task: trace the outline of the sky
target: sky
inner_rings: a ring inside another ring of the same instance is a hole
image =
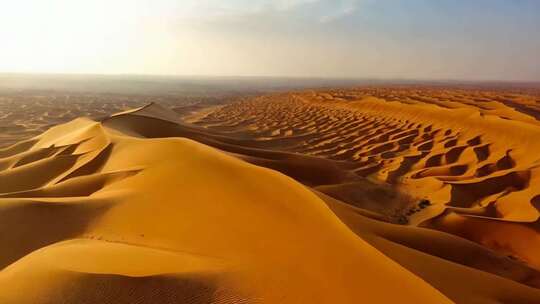
[[[540,81],[540,1],[532,0],[220,0],[0,0],[0,73],[55,73],[236,76],[270,76],[348,78],[489,80]]]

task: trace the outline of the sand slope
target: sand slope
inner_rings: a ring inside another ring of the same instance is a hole
[[[400,205],[402,194],[365,180],[354,163],[293,153],[285,148],[292,143],[286,140],[295,132],[285,132],[273,142],[255,138],[247,131],[231,133],[235,127],[230,123],[219,132],[182,123],[173,112],[154,104],[97,121],[80,119],[52,128],[39,136],[0,151],[0,303],[276,303],[534,303],[540,301],[540,275],[534,268],[458,236],[426,228],[392,224],[392,217],[363,207],[373,204],[381,196],[371,194],[381,190],[389,197],[388,205]],[[221,111],[232,110],[224,107],[200,119],[209,125]],[[323,193],[333,191],[352,201],[347,204]],[[366,191],[358,198],[349,190],[359,185]],[[447,211],[442,208],[427,219],[434,221]],[[455,226],[442,223],[440,231]]]
[[[224,107],[200,120],[199,124],[231,136],[251,138],[254,145],[284,151],[300,153],[348,164],[348,170],[359,176],[398,188],[413,198],[410,204],[397,204],[395,199],[383,195],[381,200],[370,200],[362,189],[349,181],[322,186],[319,190],[359,207],[386,214],[390,221],[424,226],[456,234],[523,261],[540,270],[540,236],[539,232],[540,198],[539,176],[540,172],[540,110],[537,96],[505,91],[487,91],[439,88],[362,88],[358,89],[291,93],[258,97]],[[430,207],[417,205],[414,201],[425,197],[431,201]]]
[[[290,178],[267,169],[251,165],[207,146],[183,138],[141,139],[86,119],[79,119],[51,129],[33,140],[32,148],[23,143],[2,151],[3,163],[0,214],[1,246],[0,299],[1,303],[51,303],[97,301],[104,303],[355,303],[359,299],[389,302],[398,298],[406,302],[449,302],[441,293],[388,258],[350,231],[315,194]],[[388,293],[388,288],[402,286],[394,293]],[[143,117],[154,117],[147,111]]]

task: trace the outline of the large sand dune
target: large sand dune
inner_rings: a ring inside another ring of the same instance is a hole
[[[429,227],[453,233],[512,256],[540,270],[540,241],[538,221],[540,211],[540,155],[540,111],[538,95],[450,89],[373,88],[367,89],[296,93],[262,97],[227,106],[205,118],[201,123],[213,129],[249,136],[256,139],[259,147],[277,147],[281,150],[301,153],[353,164],[348,168],[356,175],[393,185],[415,198],[428,198],[432,206],[398,205],[388,198],[384,199],[386,206],[381,207],[381,202],[370,202],[363,193],[366,187],[357,187],[353,182],[321,187],[321,191],[362,208],[388,213],[390,220]]]
[[[540,123],[523,109],[536,109],[520,99],[516,108],[508,102],[489,101],[489,109],[445,99],[431,92],[434,102],[421,101],[410,92],[396,91],[396,101],[385,101],[387,91],[358,90],[284,94],[252,98],[189,117],[199,125],[185,124],[176,113],[155,103],[97,120],[82,118],[51,128],[38,136],[0,150],[0,303],[425,303],[540,303],[540,242],[538,232],[538,209],[540,190],[535,184],[538,162]],[[453,105],[452,110],[435,103]],[[421,197],[431,201],[418,203]]]

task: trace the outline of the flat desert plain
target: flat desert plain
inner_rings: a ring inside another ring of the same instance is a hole
[[[195,102],[179,105],[169,98],[51,95],[2,96],[0,102],[1,137],[0,168],[0,303],[399,303],[540,303],[540,93],[536,90],[413,85],[310,90],[236,98],[229,103],[203,107]]]

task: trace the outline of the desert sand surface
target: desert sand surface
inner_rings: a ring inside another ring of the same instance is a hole
[[[398,86],[289,92],[237,98],[232,103],[202,107],[196,103],[176,103],[166,98],[122,98],[115,102],[73,103],[40,102],[34,95],[29,106],[1,97],[4,147],[0,153],[0,303],[540,303],[540,240],[538,219],[540,207],[540,95],[535,91],[432,87]],[[44,115],[53,104],[59,108]]]
[[[208,94],[204,95],[192,93],[165,95],[151,95],[131,94],[124,89],[118,93],[91,93],[80,91],[45,90],[3,90],[0,84],[0,147],[5,147],[25,139],[39,135],[53,126],[70,121],[79,117],[87,117],[93,119],[100,119],[119,112],[142,106],[149,103],[154,102],[173,110],[179,114],[196,116],[232,99],[235,94]]]
[[[333,197],[353,204],[358,207],[386,215],[390,221],[419,225],[456,234],[523,261],[540,270],[540,244],[538,220],[540,207],[540,189],[538,177],[540,173],[540,96],[536,93],[519,93],[457,89],[396,87],[308,92],[262,97],[231,105],[209,115],[200,123],[214,129],[253,136],[258,147],[279,146],[280,150],[319,157],[347,165],[341,176],[329,183],[314,183],[315,188]],[[414,198],[429,199],[429,205],[401,205],[387,198],[385,204],[368,202],[354,180],[358,176],[391,185]],[[354,174],[352,179],[344,174]]]

